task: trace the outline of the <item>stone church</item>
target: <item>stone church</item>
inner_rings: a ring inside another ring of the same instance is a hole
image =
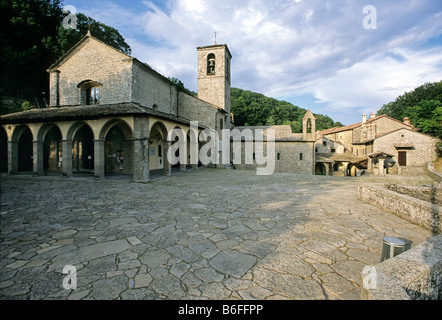
[[[198,97],[190,95],[146,64],[98,40],[89,33],[46,71],[50,74],[50,107],[2,116],[0,120],[0,142],[9,174],[31,173],[35,176],[54,174],[71,177],[78,173],[92,173],[96,179],[118,174],[131,175],[136,182],[148,182],[153,171],[171,175],[172,166],[167,157],[168,151],[174,143],[168,136],[169,131],[179,128],[187,134],[188,148],[194,147],[200,150],[202,146],[198,139],[190,139],[206,129],[216,130],[222,138],[221,131],[234,128],[233,116],[230,112],[231,54],[227,45],[214,45],[197,48],[198,58]],[[315,160],[314,144],[315,122],[313,114],[309,111],[305,118],[305,134],[292,134],[290,127],[276,126],[276,172],[288,172],[314,174]],[[190,165],[190,161],[182,161],[176,165],[184,172]],[[192,129],[191,122],[199,122],[196,131]],[[236,169],[247,169],[246,165],[239,164]]]

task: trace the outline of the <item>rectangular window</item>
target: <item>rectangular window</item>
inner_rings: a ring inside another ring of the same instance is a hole
[[[334,153],[336,152],[336,149],[331,149],[331,152]]]
[[[280,160],[280,153],[277,153],[277,160]]]
[[[300,153],[300,159],[302,162],[303,158],[303,153]]]
[[[99,104],[100,100],[100,88],[98,87],[93,87],[89,89],[88,88],[87,95],[87,102],[86,100],[87,105],[92,105]]]

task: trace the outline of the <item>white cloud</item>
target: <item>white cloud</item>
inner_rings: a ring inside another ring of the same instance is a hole
[[[376,111],[384,104],[395,99],[396,97],[425,83],[438,81],[442,80],[442,64],[441,47],[417,52],[408,49],[397,49],[386,54],[377,54],[346,69],[339,71],[334,77],[321,81],[314,86],[313,92],[319,103],[326,103],[331,109],[340,110],[351,108],[372,107],[372,111]]]
[[[316,100],[335,108],[379,107],[402,93],[426,82],[440,80],[442,72],[440,47],[435,49],[416,47],[442,34],[442,8],[435,0],[405,0],[389,1],[373,0],[369,3],[376,7],[378,16],[377,30],[365,30],[362,25],[364,15],[362,11],[367,2],[361,1],[339,0],[332,1],[314,0],[278,0],[274,1],[258,0],[167,0],[167,7],[157,5],[154,0],[145,2],[144,10],[131,11],[129,1],[126,8],[106,1],[107,13],[90,9],[92,17],[121,30],[132,48],[133,55],[150,65],[162,74],[179,78],[191,89],[196,91],[196,46],[213,44],[216,31],[218,43],[227,43],[233,55],[232,66],[232,85],[238,87],[263,93],[275,97],[287,97],[305,93],[313,94]]]

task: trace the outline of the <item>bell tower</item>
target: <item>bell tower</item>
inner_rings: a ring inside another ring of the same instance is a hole
[[[217,45],[216,43],[215,45],[202,47],[197,47],[198,55],[198,98],[225,110],[230,115],[230,92],[231,78],[230,65],[232,56],[226,44]]]

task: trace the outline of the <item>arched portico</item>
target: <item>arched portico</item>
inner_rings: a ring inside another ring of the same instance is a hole
[[[95,157],[94,144],[94,132],[88,124],[84,122],[79,122],[73,124],[69,130],[67,136],[67,141],[72,141],[72,171],[76,173],[89,173],[94,171],[94,161]]]
[[[14,174],[20,172],[31,172],[33,169],[33,134],[30,128],[26,125],[20,125],[14,128],[10,141],[8,141],[8,170],[9,174]]]
[[[95,140],[96,148],[99,143],[99,149],[104,149],[101,158],[98,154],[96,159],[96,164],[100,170],[100,175],[127,174],[133,174],[134,157],[133,150],[133,143],[134,139],[132,130],[128,124],[122,119],[112,119],[105,124],[102,129],[99,136],[99,141]],[[102,170],[104,170],[104,174],[103,174]]]
[[[1,125],[0,128],[0,172],[7,172],[8,168],[8,139],[6,131]]]

